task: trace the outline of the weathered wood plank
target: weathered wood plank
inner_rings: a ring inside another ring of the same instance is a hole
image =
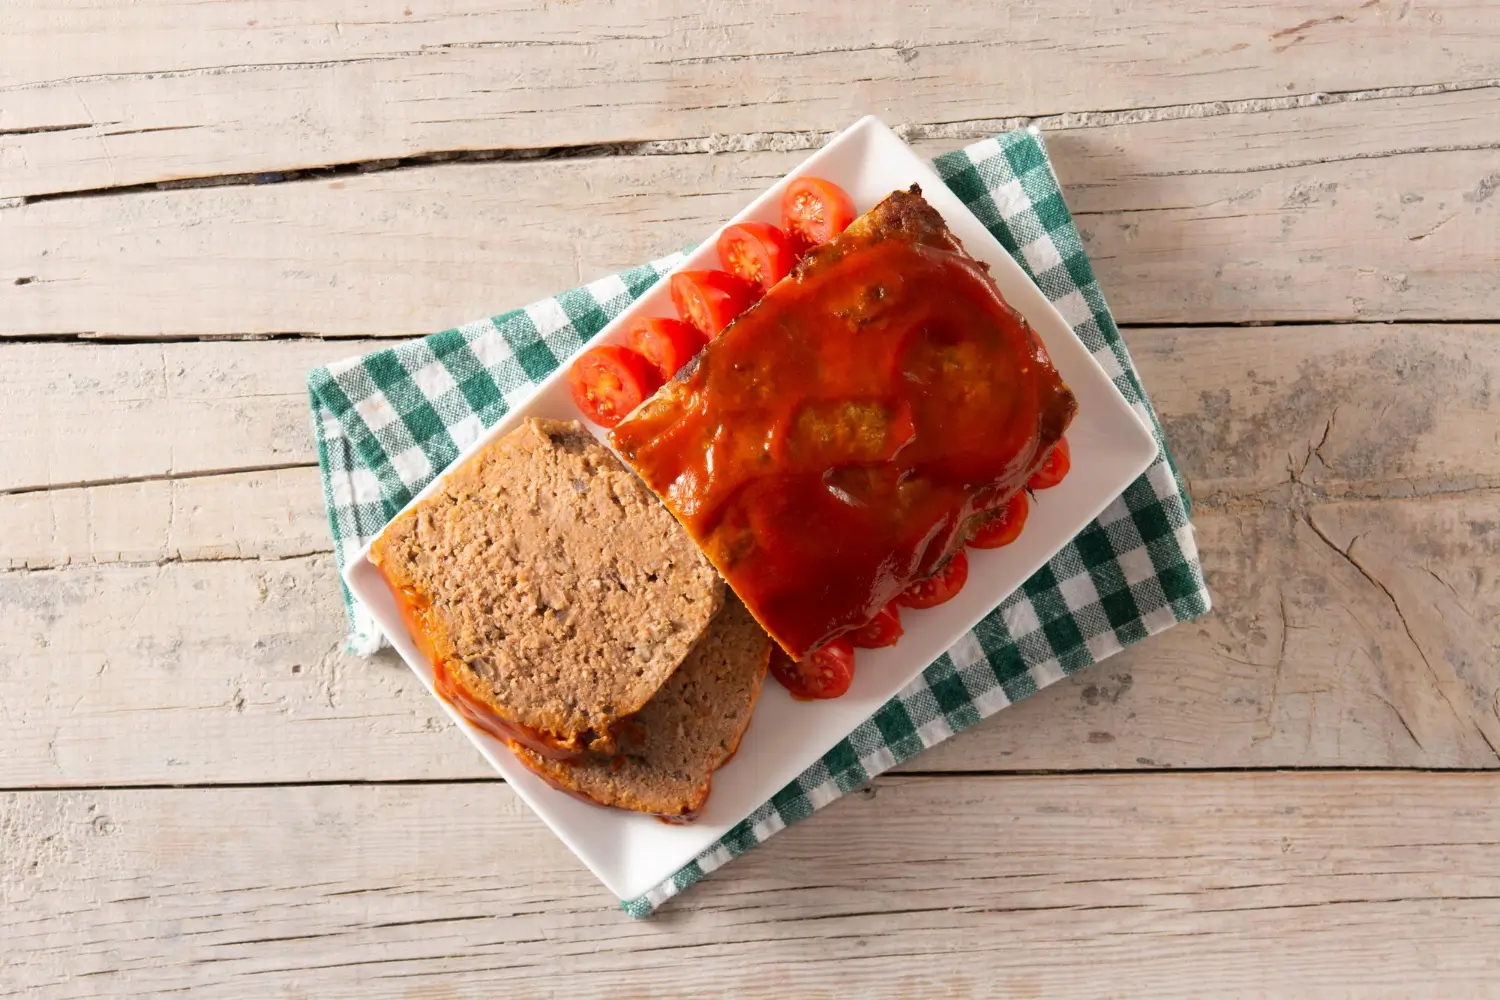
[[[280,184],[188,189],[46,202],[0,211],[0,336],[66,333],[135,336],[314,332],[327,335],[417,335],[512,307],[700,240],[806,153],[770,151],[724,155],[636,156],[553,162],[456,164]],[[1123,323],[1497,317],[1500,294],[1483,263],[1500,255],[1495,152],[1500,144],[1494,89],[1216,117],[1174,120],[1050,132],[1049,146],[1111,303]],[[963,144],[952,138],[916,144],[928,156]]]
[[[1399,612],[1310,530],[1307,503],[1331,496],[1409,496],[1500,482],[1489,381],[1500,363],[1489,327],[1342,327],[1261,329],[1248,347],[1234,330],[1138,330],[1130,336],[1180,460],[1202,503],[1198,520],[1211,583],[1222,611],[1208,624],[1177,630],[923,758],[921,768],[1071,767],[1340,764],[1487,765],[1486,701],[1500,685],[1493,652],[1497,603],[1488,567],[1492,493],[1398,505],[1318,505],[1316,523],[1332,538],[1340,510],[1364,512],[1361,545],[1439,554],[1377,575],[1403,601]],[[8,769],[25,784],[481,775],[484,766],[458,743],[435,742],[429,730],[445,725],[393,661],[370,665],[336,656],[341,624],[331,566],[324,560],[151,566],[2,578],[15,673],[4,698],[29,724],[12,733]],[[0,496],[0,565],[19,566],[281,557],[328,548],[315,471],[303,469]],[[301,424],[300,368],[321,345],[280,342],[128,346],[12,345],[31,360],[0,371],[67,371],[72,379],[47,396],[57,413],[75,412],[110,378],[128,388],[161,371],[226,371],[244,429],[273,426],[284,407]],[[117,476],[149,474],[159,453],[190,454],[201,412],[185,420],[179,391],[147,395],[104,392],[121,407],[99,415],[104,427],[130,420],[132,446],[113,455]],[[1463,692],[1424,679],[1423,657],[1469,674]],[[362,750],[329,773],[317,746],[328,737]],[[8,386],[0,426],[20,426],[32,404]],[[220,737],[236,750],[224,757],[202,750]],[[1435,693],[1469,703],[1454,716]],[[286,457],[313,461],[305,439]],[[152,735],[151,741],[120,741],[124,730]],[[1369,661],[1377,656],[1390,672],[1370,675]],[[45,444],[47,423],[24,439]],[[280,600],[263,607],[272,580]]]
[[[1500,885],[1492,858],[1500,842],[1500,815],[1478,804],[1494,800],[1500,775],[1288,774],[899,778],[883,780],[741,858],[648,921],[635,924],[502,785],[171,790],[8,794],[0,798],[5,984],[31,997],[72,998],[190,992],[207,996],[485,997],[503,980],[506,994],[544,997],[614,995],[661,998],[732,981],[736,996],[1153,996],[1249,995],[1454,997],[1488,994],[1499,971]]]
[[[460,0],[432,6],[353,0],[315,5],[271,2],[130,4],[82,8],[56,1],[11,8],[1,40],[0,197],[97,188],[180,177],[277,170],[450,150],[531,147],[839,128],[872,109],[895,121],[929,122],[1130,108],[1500,77],[1500,28],[1476,0],[1439,0],[1416,9],[1391,3],[1313,0],[1289,9],[1277,0],[1254,0],[1208,16],[1167,0],[1121,7],[1098,0],[1078,8],[952,3],[924,10],[919,28],[904,4],[862,5],[857,16],[798,0],[746,7],[683,2],[572,8],[563,20],[545,6]]]
[[[92,783],[302,780],[328,771],[345,774],[412,773],[398,758],[426,741],[463,776],[483,775],[483,763],[462,744],[411,673],[394,657],[368,662],[342,656],[342,607],[332,557],[326,555],[273,561],[233,560],[0,573],[0,619],[13,629],[0,644],[0,713],[5,723],[5,782],[13,787],[52,783],[66,774],[93,774]]]
[[[1500,485],[1500,326],[1440,325],[1410,326],[1292,326],[1251,329],[1142,329],[1125,334],[1179,465],[1197,502],[1213,504],[1231,498],[1285,499],[1292,487],[1307,487],[1319,496],[1413,496]]]
[[[916,762],[921,770],[1278,766],[1500,767],[1500,600],[1500,490],[1404,501],[1270,502],[1200,512],[1197,520],[1210,587],[1221,610],[1206,620],[1170,631],[1086,674],[1061,683]],[[399,661],[387,654],[367,662],[341,656],[342,614],[330,556],[277,560],[228,560],[0,573],[0,752],[13,787],[172,782],[278,781],[474,777],[488,773]]]
[[[1497,236],[1500,128],[1467,128],[1465,122],[1494,115],[1496,89],[1455,96],[1361,103],[1200,122],[1164,123],[1071,131],[1050,144],[1064,192],[1073,207],[1087,250],[1118,318],[1125,322],[1304,321],[1330,320],[1487,319],[1500,315],[1500,304],[1479,262],[1500,256]]]
[[[745,995],[966,994],[1193,996],[1201,993],[1475,995],[1497,980],[1494,774],[984,776],[973,770],[1290,766],[1500,767],[1500,461],[1493,325],[1131,331],[1130,338],[1200,503],[1199,532],[1219,612],[1059,685],[920,759],[921,774],[892,775],[722,873],[651,925],[633,925],[501,784],[0,792],[0,995],[469,996],[614,994],[679,995],[687,982],[737,982]],[[1118,315],[1133,322],[1496,318],[1495,114],[1500,26],[1484,2],[1258,1],[1209,17],[1166,0],[1064,11],[952,3],[914,23],[908,6],[865,5],[857,19],[787,0],[766,6],[554,5],[255,0],[99,5],[37,0],[0,15],[0,335],[418,334],[509,306],[699,238],[819,139],[866,109],[927,126],[927,153],[999,126],[973,118],[1139,108],[1047,123],[1060,174]],[[365,344],[3,345],[0,360],[0,787],[489,777],[397,661],[346,659],[301,383],[307,366],[369,347]],[[755,153],[451,165],[269,185],[6,204],[7,197],[454,150],[644,140],[653,153],[750,147]],[[1408,88],[1300,108],[1264,95],[1461,80],[1484,89]]]
[[[1489,491],[1434,500],[1249,505],[1231,511],[1200,511],[1195,519],[1215,612],[1205,620],[1174,629],[1005,713],[999,719],[924,756],[917,767],[936,769],[982,767],[985,759],[1022,767],[1235,766],[1431,766],[1500,767],[1500,583],[1494,568],[1500,548],[1500,492]],[[1039,764],[1051,726],[1071,749],[1067,764]]]
[[[1306,526],[1326,545],[1331,566],[1323,575],[1331,592],[1348,601],[1345,608],[1353,619],[1376,622],[1378,645],[1350,645],[1349,667],[1360,665],[1372,671],[1414,742],[1421,742],[1428,734],[1449,731],[1449,720],[1467,720],[1475,732],[1455,736],[1480,756],[1495,755],[1485,766],[1500,764],[1500,625],[1488,605],[1500,590],[1496,556],[1500,556],[1500,504],[1484,502],[1492,493],[1453,499],[1432,509],[1406,502],[1387,511],[1348,501],[1308,509],[1303,515]],[[1386,599],[1378,618],[1348,598],[1363,595]]]
[[[1210,622],[1178,629],[922,758],[919,767],[945,769],[1326,764],[1488,766],[1500,672],[1495,648],[1494,493],[1461,493],[1411,504],[1329,504],[1327,497],[1414,496],[1500,483],[1490,380],[1500,361],[1491,327],[1341,327],[1259,329],[1251,346],[1234,330],[1137,330],[1130,336],[1181,463],[1200,498],[1200,537],[1220,613]],[[12,673],[0,699],[26,723],[0,740],[15,781],[41,785],[129,781],[471,776],[486,772],[461,744],[430,735],[446,725],[393,660],[367,664],[337,656],[341,623],[331,565],[325,559],[130,567],[0,577]],[[328,547],[314,469],[299,469],[0,496],[0,566],[292,557]],[[283,406],[301,409],[300,368],[326,345],[275,342],[128,346],[11,345],[31,360],[0,371],[68,371],[71,379],[47,396],[57,413],[73,412],[109,378],[129,388],[160,371],[229,371],[227,395],[258,403],[237,418],[246,429],[273,425]],[[124,407],[100,416],[106,426],[130,419],[139,449],[118,452],[121,461],[190,452],[176,437],[197,433],[177,407],[186,392],[147,394],[103,393]],[[1360,534],[1354,553],[1401,603],[1395,606],[1312,529],[1313,523],[1341,549]],[[0,427],[25,420],[29,397],[8,387],[0,395]],[[361,752],[334,765],[317,749],[328,738]],[[147,474],[149,464],[115,467],[118,475]],[[305,440],[289,456],[313,460]],[[205,752],[218,739],[234,753]],[[1387,563],[1366,562],[1372,544]]]
[[[1129,329],[1125,333],[1182,468],[1199,500],[1267,494],[1295,478],[1325,495],[1400,496],[1500,484],[1500,400],[1493,387],[1500,379],[1500,326],[1446,325]],[[303,381],[307,367],[371,349],[372,343],[298,341],[144,345],[0,344],[0,490],[54,488],[72,483],[189,475],[316,461]],[[0,498],[5,524],[32,523],[31,534],[0,532],[0,564],[40,565],[46,546],[24,539],[51,535],[49,504],[74,501],[32,501],[20,512],[15,498]],[[132,520],[158,523],[155,494],[119,493],[120,502],[152,507]],[[249,493],[242,499],[268,517],[281,508],[278,494],[262,502]],[[79,446],[102,436],[112,445],[94,451]],[[69,547],[69,558],[86,562],[87,549]],[[172,552],[163,535],[156,559]],[[289,550],[254,549],[254,554],[284,554]]]
[[[149,562],[235,558],[281,558],[329,551],[330,531],[316,468],[305,467],[172,480],[158,480],[0,496],[0,569],[48,568],[81,563]]]
[[[148,477],[165,477],[315,463],[305,373],[315,365],[371,349],[366,344],[309,340],[267,343],[89,345],[60,343],[0,344],[0,492]]]

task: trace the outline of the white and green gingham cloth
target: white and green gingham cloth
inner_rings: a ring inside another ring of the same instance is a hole
[[[935,159],[937,171],[1054,303],[1127,399],[1154,428],[1161,455],[1104,513],[909,686],[703,854],[645,895],[621,904],[632,917],[641,917],[730,860],[892,767],[1061,678],[1175,624],[1204,614],[1210,608],[1189,516],[1189,500],[1173,466],[1161,430],[1099,289],[1037,131],[1010,132]],[[456,456],[681,259],[677,254],[499,316],[313,370],[308,379],[325,494],[340,568]],[[352,652],[371,654],[384,643],[369,613],[346,593]]]

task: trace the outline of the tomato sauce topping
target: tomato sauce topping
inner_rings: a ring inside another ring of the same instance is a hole
[[[896,192],[851,231],[811,251],[797,270],[713,340],[690,366],[614,431],[613,444],[680,520],[769,633],[794,659],[867,622],[913,582],[931,576],[962,545],[969,519],[1020,489],[1066,429],[1077,405],[1026,322],[1005,302],[984,267],[964,253],[918,193]]]

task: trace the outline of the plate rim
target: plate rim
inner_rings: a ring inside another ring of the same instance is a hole
[[[419,655],[413,658],[403,646],[415,646],[402,621],[389,619],[366,594],[366,580],[376,571],[368,556],[384,527],[351,557],[340,575],[349,592],[365,604],[389,642],[443,710],[528,806],[606,887],[622,899],[637,898],[712,847],[716,840],[673,863],[663,874],[652,870],[650,878],[631,878],[631,871],[615,872],[595,863],[594,852],[579,845],[566,823],[554,822],[549,809],[533,796],[566,795],[546,785],[521,764],[503,744],[473,727],[434,689],[431,666]],[[841,146],[872,130],[884,133],[909,155],[920,185],[935,184],[952,193],[930,162],[915,151],[875,115],[866,115],[849,126],[765,189],[656,281],[656,289],[676,271],[696,266],[693,257],[709,247],[724,228],[757,213],[795,177],[813,172]],[[1049,322],[1073,338],[1150,447],[1123,485],[1127,487],[1156,461],[1159,446],[1145,416],[1125,398],[1093,352],[1083,343],[1062,313],[977,216],[955,194],[954,199],[1036,294],[1032,306],[1050,312]],[[441,488],[443,481],[468,458],[517,426],[528,416],[535,399],[567,377],[568,364],[564,363],[530,389],[528,395],[467,446],[389,520],[393,521]],[[632,301],[585,344],[607,343],[644,305],[649,293]],[[1083,524],[1091,523],[1120,495],[1118,489],[1099,500]],[[918,664],[887,697],[894,697],[921,674],[928,664]],[[1048,549],[1040,564],[1044,565],[1076,537],[1070,534]],[[1014,593],[1015,587],[996,597],[990,607],[998,606]],[[849,735],[846,730],[833,735],[830,748]],[[763,799],[769,799],[779,789],[768,785]],[[825,746],[810,762],[814,763],[829,751]],[[1034,327],[1039,325],[1029,312],[1023,312]],[[972,623],[960,636],[973,630]]]

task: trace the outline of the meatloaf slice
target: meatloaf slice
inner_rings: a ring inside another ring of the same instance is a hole
[[[371,547],[371,558],[417,624],[446,694],[470,717],[492,713],[498,729],[559,756],[615,745],[611,727],[646,704],[684,659],[722,604],[723,583],[677,522],[648,489],[577,423],[531,419],[451,472],[439,490],[390,524]]]
[[[619,754],[589,754],[570,760],[554,760],[512,742],[511,748],[524,763],[553,785],[599,804],[683,820],[692,819],[709,796],[712,773],[733,755],[748,724],[764,678],[771,650],[771,639],[732,593],[702,639],[658,693],[624,726]]]

